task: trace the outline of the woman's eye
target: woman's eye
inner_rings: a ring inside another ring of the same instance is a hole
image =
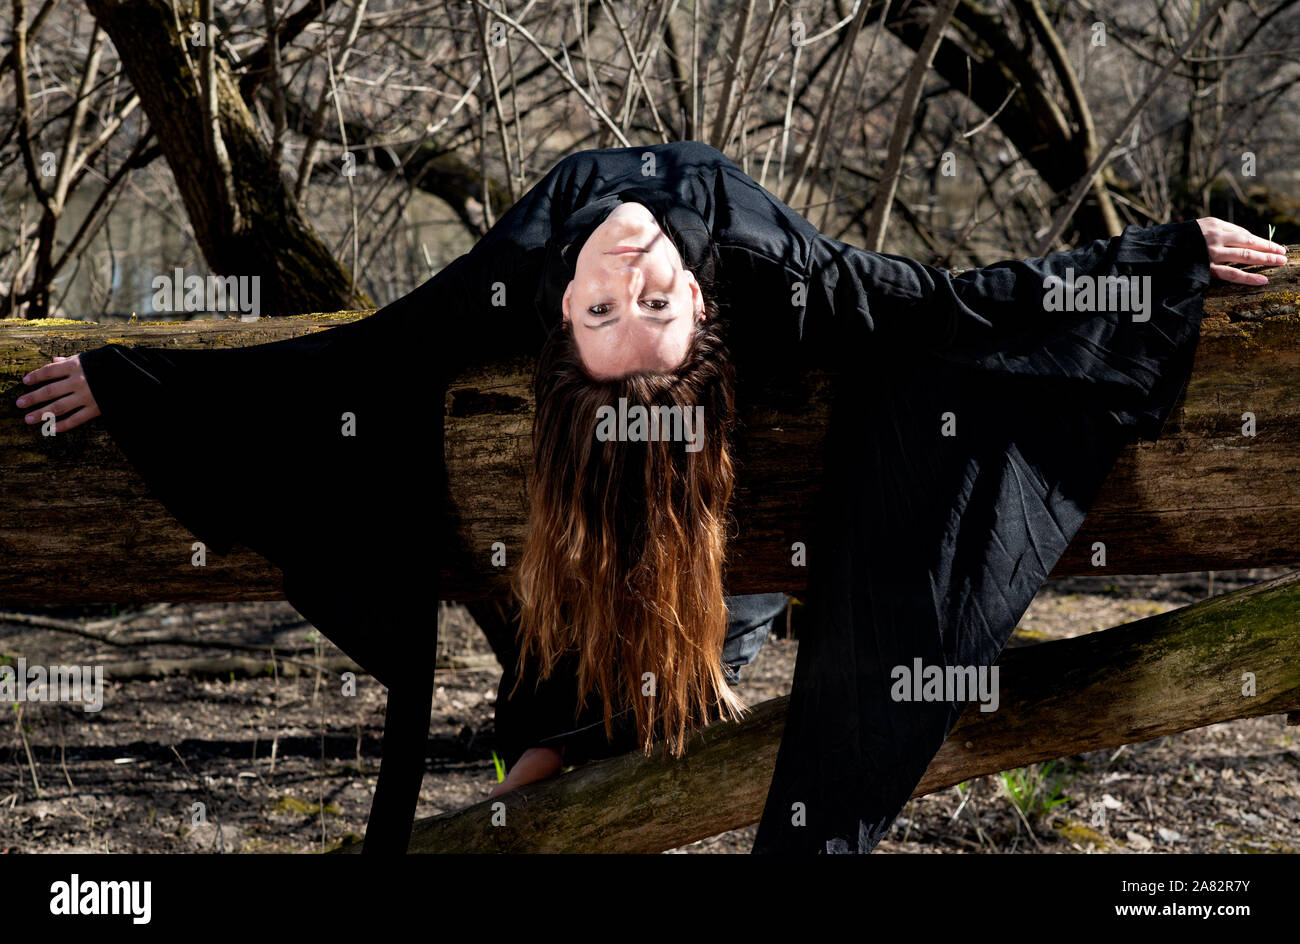
[[[670,306],[669,300],[665,299],[649,299],[643,303],[652,310],[657,311],[662,311]],[[595,316],[602,316],[608,313],[610,306],[604,303],[599,303],[589,307],[588,312]]]

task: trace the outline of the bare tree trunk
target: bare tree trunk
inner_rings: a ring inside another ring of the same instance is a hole
[[[285,314],[371,305],[361,290],[352,291],[349,271],[338,263],[296,207],[223,59],[213,55],[212,24],[205,24],[201,47],[190,44],[200,36],[179,20],[167,0],[87,0],[92,14],[111,38],[171,168],[199,244],[211,269],[222,275],[260,276],[262,314]],[[204,63],[200,70],[195,55]]]

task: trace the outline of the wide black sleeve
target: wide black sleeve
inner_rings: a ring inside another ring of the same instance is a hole
[[[536,348],[546,329],[536,305],[537,277],[553,220],[567,216],[590,183],[591,160],[580,156],[561,161],[505,213],[478,243],[419,287],[366,318],[281,341],[236,348],[196,349],[110,343],[81,354],[81,363],[107,429],[152,493],[188,529],[218,554],[240,544],[263,555],[283,571],[285,596],[342,649],[385,682],[408,670],[403,644],[393,634],[436,631],[440,505],[446,486],[443,456],[443,396],[448,379],[470,361]],[[189,540],[177,556],[189,560]]]
[[[1176,396],[1188,345],[1200,332],[1200,299],[1210,280],[1208,250],[1198,223],[1193,220],[1145,227],[1127,226],[1120,235],[1041,257],[1005,261],[955,274],[899,254],[872,252],[827,236],[715,149],[693,142],[689,152],[700,167],[698,204],[712,217],[730,315],[729,340],[742,359],[767,371],[804,371],[813,367],[855,371],[877,351],[925,350],[953,364],[1003,377],[1036,378],[1105,406],[1116,422],[1149,439],[1158,432]]]
[[[82,354],[81,362],[107,431],[143,480],[144,488],[213,553],[224,554],[238,544],[261,554],[282,571],[284,594],[300,613],[387,686],[414,669],[416,652],[429,652],[436,629],[438,554],[435,514],[443,487],[441,410],[421,409],[429,394],[393,353],[404,340],[380,330],[356,330],[363,322],[267,344],[224,349],[177,349],[109,344]],[[188,561],[192,538],[186,537],[175,548],[178,562]],[[182,568],[201,583],[204,567]]]
[[[1141,228],[1130,225],[1117,237],[1095,240],[1078,249],[1027,259],[1006,261],[956,274],[902,256],[869,252],[819,234],[815,237],[809,270],[809,322],[853,362],[867,346],[923,347],[949,363],[999,376],[1045,379],[1107,408],[1117,423],[1150,440],[1159,432],[1180,389],[1189,346],[1199,334],[1202,298],[1210,280],[1208,250],[1198,223],[1192,220]]]
[[[981,677],[1014,689],[1015,679],[992,676],[1003,645],[1080,527],[1126,442],[1157,437],[1189,378],[1209,284],[1208,251],[1195,222],[1134,229],[1067,254],[1003,263],[952,278],[904,260],[885,262],[841,249],[823,298],[861,327],[852,367],[839,374],[831,413],[822,503],[809,549],[808,600],[811,630],[801,638],[786,725],[754,850],[758,852],[870,852],[885,835],[956,722],[967,710],[999,710],[996,696],[975,707],[971,694],[944,689],[922,695],[896,679],[924,672],[942,678]],[[1082,275],[1144,278],[1145,309],[1056,310],[1044,303],[1046,279]],[[1107,551],[1108,573],[1124,573],[1126,546],[1117,541]]]

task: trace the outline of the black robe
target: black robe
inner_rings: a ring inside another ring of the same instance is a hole
[[[442,389],[459,367],[492,354],[536,352],[560,316],[559,299],[583,238],[621,201],[634,198],[650,208],[692,269],[714,277],[741,388],[778,372],[830,366],[842,377],[833,412],[821,524],[809,545],[811,629],[801,642],[789,718],[755,851],[871,851],[966,704],[898,702],[889,698],[892,665],[991,663],[1079,525],[1124,441],[1157,437],[1187,380],[1209,279],[1207,248],[1195,220],[1154,226],[1039,259],[1004,262],[956,276],[899,255],[868,252],[828,238],[707,144],[680,143],[580,152],[562,160],[506,213],[477,245],[412,292],[361,321],[253,348],[202,351],[129,348],[111,343],[81,356],[105,424],[156,496],[213,551],[245,544],[281,568],[288,601],[391,690],[384,769],[402,767],[377,792],[367,843],[370,847],[384,795],[386,848],[404,847],[427,727],[436,623],[439,494],[447,489],[442,454]],[[1122,312],[1045,311],[1044,278],[1076,276],[1148,276],[1151,316],[1141,322]],[[955,414],[955,435],[940,434],[944,413]],[[355,435],[342,435],[344,413],[356,419]]]

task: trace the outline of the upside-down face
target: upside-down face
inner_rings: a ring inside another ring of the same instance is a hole
[[[586,369],[597,380],[616,378],[637,371],[671,371],[683,363],[695,323],[705,317],[701,288],[648,208],[630,200],[619,205],[589,236],[581,249],[562,301],[563,316],[572,332]]]

